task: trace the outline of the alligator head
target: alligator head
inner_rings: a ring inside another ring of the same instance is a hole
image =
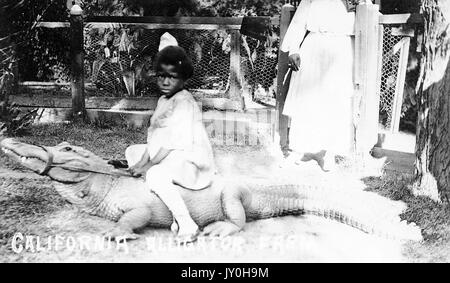
[[[52,147],[44,147],[28,144],[9,138],[1,141],[0,146],[2,151],[11,158],[15,160],[25,167],[39,174],[48,176],[55,181],[63,183],[77,183],[87,179],[92,172],[112,172],[117,171],[114,167],[108,164],[107,161],[87,150],[80,147],[71,145],[67,141]]]

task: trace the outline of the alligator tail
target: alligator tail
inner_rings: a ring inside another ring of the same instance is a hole
[[[257,188],[253,187],[251,190],[252,197],[247,213],[247,217],[253,219],[260,219],[290,215],[300,215],[305,214],[318,216],[337,221],[367,233],[376,235],[385,238],[403,240],[421,240],[422,238],[419,228],[414,224],[408,224],[404,221],[400,221],[399,215],[388,215],[385,213],[370,209],[370,205],[359,204],[355,207],[354,192],[351,194],[340,191],[317,187],[297,185],[264,185]]]

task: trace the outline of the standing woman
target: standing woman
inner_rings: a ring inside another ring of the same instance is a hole
[[[326,172],[334,167],[336,155],[348,155],[353,146],[352,99],[354,93],[353,74],[354,46],[353,42],[356,0],[302,0],[299,5],[288,29],[281,47],[282,51],[289,52],[289,62],[292,73],[289,89],[282,114],[291,117],[291,124],[289,134],[289,144],[300,160],[307,154],[312,154]]]

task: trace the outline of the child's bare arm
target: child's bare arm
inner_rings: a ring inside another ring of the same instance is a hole
[[[134,176],[139,176],[144,175],[147,170],[152,166],[156,164],[158,164],[168,156],[172,150],[171,150],[164,148],[160,148],[154,158],[150,160],[150,157],[148,153],[147,148],[144,152],[142,157],[140,161],[133,166],[128,169]]]
[[[168,156],[172,150],[161,147],[155,156],[151,161],[152,164],[158,164]]]
[[[148,151],[146,148],[140,160],[134,165],[127,170],[134,176],[139,176],[145,173],[151,166],[150,155],[149,157]]]

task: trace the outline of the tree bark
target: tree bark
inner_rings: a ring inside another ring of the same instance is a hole
[[[425,195],[437,201],[444,201],[448,203],[450,198],[450,66],[449,62],[450,52],[450,31],[449,27],[450,21],[450,0],[421,0],[421,11],[424,17],[424,34],[423,51],[421,63],[421,75],[418,83],[419,103],[419,111],[416,150],[416,180],[413,190],[416,195]]]

